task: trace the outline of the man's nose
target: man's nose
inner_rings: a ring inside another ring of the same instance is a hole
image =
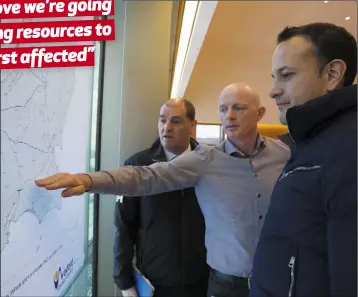
[[[172,129],[172,125],[170,121],[169,121],[165,123],[164,127],[165,131],[171,131]]]
[[[232,108],[229,108],[226,114],[226,118],[231,120],[235,118],[235,114]]]
[[[274,99],[277,99],[283,95],[283,89],[281,88],[276,87],[272,87],[269,93],[270,97]]]

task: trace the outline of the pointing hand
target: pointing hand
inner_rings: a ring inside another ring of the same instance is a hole
[[[66,189],[61,192],[62,197],[80,196],[86,191],[90,189],[92,182],[91,178],[86,174],[78,174],[60,173],[55,174],[42,179],[35,180],[35,184],[40,187],[44,188],[48,190]]]

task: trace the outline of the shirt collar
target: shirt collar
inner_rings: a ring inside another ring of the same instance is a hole
[[[250,157],[244,153],[240,150],[228,139],[225,141],[224,148],[226,153],[230,155],[234,153],[238,153],[242,156],[246,157]],[[259,133],[258,132],[255,149],[251,155],[252,156],[256,155],[258,153],[266,146],[264,137]]]
[[[177,155],[172,153],[168,151],[164,148],[164,150],[166,157],[167,161],[171,161],[173,159],[179,155]],[[190,142],[187,148],[183,153],[191,151],[191,149]]]

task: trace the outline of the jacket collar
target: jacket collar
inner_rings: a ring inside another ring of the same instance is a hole
[[[287,110],[286,118],[287,118],[288,129],[291,137],[295,142],[300,142],[313,137],[323,130],[334,118],[351,111],[357,110],[357,84],[337,90],[332,91],[323,96],[310,101],[302,105],[293,107]]]
[[[281,135],[277,138],[286,145],[291,148],[294,146],[294,142],[291,137],[289,133]]]
[[[160,138],[158,138],[153,144],[151,148],[150,149],[150,153],[151,157],[154,162],[163,162],[167,161],[165,152],[163,147],[160,141]],[[192,150],[196,148],[199,144],[197,141],[192,138],[190,138],[190,146]]]

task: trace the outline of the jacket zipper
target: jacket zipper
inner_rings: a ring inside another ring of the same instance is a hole
[[[293,173],[297,171],[303,172],[307,172],[315,170],[321,168],[321,166],[317,165],[310,167],[302,167],[304,166],[297,167],[292,170],[288,171],[283,171],[283,172],[278,181],[280,181],[288,176]]]
[[[288,297],[292,297],[293,296],[293,292],[295,280],[295,265],[296,257],[292,256],[289,262],[288,266],[290,269],[290,284],[289,288]]]

